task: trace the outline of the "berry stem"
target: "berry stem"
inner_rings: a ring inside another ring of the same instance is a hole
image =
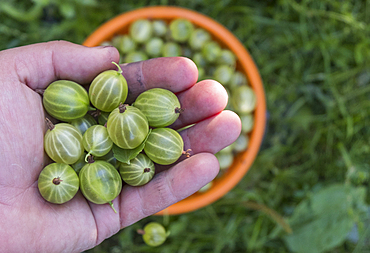
[[[93,158],[93,157],[90,152],[85,156],[85,162],[89,163],[90,164],[95,162]]]
[[[50,131],[54,129],[55,127],[55,125],[49,120],[51,119],[45,118],[46,124],[48,128]]]
[[[145,233],[146,232],[142,229],[137,229],[137,233],[141,235],[144,235]]]
[[[184,109],[176,107],[175,109],[175,113],[179,113],[179,114],[183,112],[184,110]]]
[[[118,66],[120,65],[115,62],[111,62],[114,64],[118,67],[118,72],[117,70],[118,74],[122,74],[123,71],[122,70],[120,66]]]
[[[53,184],[58,185],[64,180],[59,179],[61,178],[60,177],[56,177],[58,178],[55,178],[52,180]]]
[[[111,207],[116,214],[117,212],[114,207],[112,201],[110,201],[108,202]]]
[[[124,113],[126,109],[126,105],[122,103],[119,105],[119,111],[120,113]]]

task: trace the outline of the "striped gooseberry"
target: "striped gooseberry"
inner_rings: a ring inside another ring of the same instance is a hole
[[[129,28],[129,33],[134,41],[138,43],[143,43],[150,39],[151,38],[153,30],[151,21],[150,21],[146,19],[138,19],[131,24]]]
[[[77,119],[82,117],[86,114],[88,110],[91,110],[90,103],[87,91],[83,87],[77,83],[72,81],[66,80],[59,80],[52,83],[44,90],[43,95],[43,105],[46,111],[53,117],[62,121],[69,122],[74,119]]]
[[[139,146],[144,140],[148,136],[149,128],[148,121],[146,117],[138,108],[125,104],[121,104],[118,108],[114,109],[110,114],[108,118],[107,125],[107,129],[110,137],[115,144],[121,148],[126,149],[133,149]]]
[[[254,91],[251,87],[244,85],[237,87],[231,91],[231,102],[234,108],[237,113],[249,113],[255,110],[256,105],[257,101],[257,98]]]
[[[70,124],[76,127],[80,132],[83,135],[87,129],[94,125],[98,124],[97,123],[93,116],[89,115],[91,114],[87,114],[82,117],[71,121],[70,120]]]
[[[80,132],[75,127],[70,124],[66,123],[60,123],[53,125],[50,120],[46,119],[47,125],[49,129],[46,132],[44,138],[44,147],[45,151],[50,158],[54,161],[58,163],[72,164],[76,162],[81,156],[84,150],[82,142],[82,136]]]
[[[140,153],[135,158],[130,161],[130,164],[125,163],[121,163],[120,168],[119,166],[119,171],[123,180],[124,181],[128,184],[132,186],[139,186],[143,185],[147,183],[153,178],[155,171],[155,167],[153,162],[144,154]]]
[[[111,62],[118,67],[118,71],[112,70],[108,70],[101,73],[95,77],[90,86],[89,91],[89,97],[92,104],[98,109],[102,111],[109,112],[118,107],[120,103],[124,103],[127,97],[128,93],[128,88],[126,79],[123,77],[121,68],[116,62]]]
[[[62,204],[72,199],[76,194],[79,188],[79,179],[76,173],[71,166],[61,163],[52,163],[43,168],[39,176],[38,181],[38,188],[40,193],[43,198],[49,202],[57,204]]]
[[[183,148],[184,144],[182,138],[178,132],[170,128],[154,128],[151,132],[146,140],[144,150],[146,155],[154,162],[163,165],[168,165],[173,163],[178,160],[180,156],[184,153]]]
[[[118,169],[121,163],[114,157],[114,154],[112,148],[106,155],[99,157],[94,157],[96,161],[97,160],[103,160],[108,162],[113,165],[116,169]]]
[[[79,174],[80,184],[80,188],[82,193],[86,199],[93,203],[98,204],[104,204],[109,203],[113,210],[116,212],[113,206],[112,200],[116,198],[120,194],[122,187],[122,180],[118,171],[109,163],[105,161],[94,161],[90,155],[89,161],[81,170]]]
[[[113,143],[109,135],[106,127],[99,125],[94,125],[87,129],[83,136],[83,144],[84,148],[88,153],[86,156],[85,160],[87,163],[87,157],[91,155],[98,156],[103,156],[107,154],[111,149],[113,145]]]
[[[105,125],[107,122],[110,112],[107,112],[99,111],[98,116],[98,123],[101,125]]]
[[[179,19],[175,19],[170,23],[169,27],[172,39],[178,42],[185,42],[188,40],[192,33],[194,29],[194,26],[190,21],[186,19],[178,18]]]
[[[139,108],[141,112],[145,115],[149,122],[149,126],[154,127],[165,127],[171,125],[178,118],[181,111],[182,111],[180,103],[176,95],[170,91],[165,89],[159,88],[154,88],[146,91],[140,94],[136,99],[133,105],[134,107]]]
[[[170,233],[166,231],[164,227],[160,224],[156,222],[150,222],[144,226],[144,229],[139,229],[137,232],[142,235],[142,237],[144,241],[148,246],[155,247],[162,245],[166,240]]]

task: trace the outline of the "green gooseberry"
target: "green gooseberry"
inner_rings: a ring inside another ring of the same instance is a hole
[[[184,46],[181,47],[182,51],[181,56],[183,56],[191,59],[192,58],[193,52],[191,48],[187,46],[182,45]]]
[[[215,41],[207,41],[202,48],[201,52],[207,61],[207,62],[212,63],[216,62],[217,58],[221,55],[221,48],[219,44]]]
[[[236,64],[236,58],[235,54],[231,51],[227,49],[222,49],[220,54],[216,61],[218,65],[226,65],[232,68],[235,68]]]
[[[198,28],[194,29],[189,38],[188,43],[190,47],[194,50],[201,50],[205,43],[211,40],[211,36],[210,33],[202,28]]]
[[[212,186],[213,184],[213,181],[212,181],[208,183],[200,189],[197,191],[201,193],[208,191]]]
[[[167,24],[163,21],[165,20],[154,20],[153,19],[152,24],[153,35],[157,37],[162,37],[166,35],[167,31]]]
[[[135,41],[128,35],[116,35],[112,40],[112,45],[118,49],[121,54],[125,54],[135,50],[137,45]]]
[[[162,56],[165,57],[174,57],[181,56],[181,52],[182,53],[180,45],[175,42],[170,42],[172,41],[164,43],[162,50]]]
[[[86,199],[93,203],[98,204],[104,204],[109,203],[113,210],[116,212],[112,202],[120,193],[122,188],[122,180],[119,173],[114,166],[109,163],[105,161],[94,161],[90,155],[89,161],[81,170],[79,174],[80,184],[80,188],[82,193]]]
[[[148,137],[145,144],[144,151],[147,156],[154,162],[158,164],[164,165],[168,165],[173,163],[177,161],[184,152],[183,149],[184,144],[181,135],[176,131],[170,128],[156,128],[151,131]]]
[[[98,116],[98,121],[99,125],[105,125],[107,121],[110,114],[110,112],[106,112],[100,111],[100,112]]]
[[[145,51],[148,56],[153,57],[159,57],[162,53],[162,51],[164,43],[162,39],[157,37],[156,37],[149,39],[149,40],[145,45]]]
[[[129,52],[124,58],[124,62],[127,63],[131,63],[135,62],[144,61],[148,59],[148,57],[144,52],[140,51],[131,51],[133,52]]]
[[[101,73],[96,77],[95,77],[90,86],[89,91],[89,96],[92,104],[98,109],[102,111],[109,112],[118,107],[120,103],[124,103],[127,97],[128,93],[128,88],[126,79],[123,77],[121,68],[116,62],[111,62],[118,67],[118,71],[112,70],[108,70]]]
[[[214,79],[220,83],[225,86],[229,83],[232,76],[234,72],[232,68],[230,66],[226,65],[220,65],[216,67],[216,68],[213,75]]]
[[[247,135],[243,134],[241,134],[235,141],[233,144],[233,151],[238,152],[240,152],[246,150],[249,144],[249,137]]]
[[[151,222],[145,225],[143,230],[141,230],[137,231],[141,234],[144,241],[148,246],[155,247],[162,245],[166,240],[170,233],[166,231],[164,227],[160,224],[156,222]]]
[[[139,43],[143,43],[149,40],[152,36],[152,34],[153,30],[151,21],[150,21],[147,19],[138,19],[131,24],[129,28],[129,33],[131,37],[135,42]]]
[[[144,140],[147,136],[149,131],[149,126],[148,121],[145,115],[136,107],[122,104],[110,113],[107,123],[107,127],[108,133],[110,137],[115,144],[121,148],[126,149],[133,149],[139,146]]]
[[[72,125],[77,128],[82,135],[83,135],[88,128],[92,126],[97,124],[97,123],[93,116],[89,115],[91,114],[87,114],[82,117],[77,119],[72,120],[70,123]]]
[[[80,118],[84,116],[93,107],[90,107],[90,103],[87,91],[80,85],[75,82],[66,80],[59,80],[50,84],[45,90],[43,94],[43,105],[46,111],[53,117],[57,119],[62,121],[69,122],[72,120]]]
[[[76,162],[81,156],[83,152],[82,137],[81,133],[77,129],[77,128],[67,123],[60,123],[53,125],[50,120],[47,119],[47,123],[48,129],[45,134],[44,139],[44,147],[45,151],[50,158],[54,161],[58,163],[72,164]]]
[[[237,70],[237,71],[234,72],[231,78],[229,83],[229,87],[231,88],[244,85],[248,85],[248,82],[246,76],[241,72]]]
[[[180,42],[186,42],[189,38],[194,29],[194,27],[192,23],[189,20],[185,19],[179,18],[171,21],[169,27],[172,39],[175,41]]]
[[[218,160],[219,164],[221,170],[224,170],[230,167],[233,162],[234,157],[232,153],[231,152],[227,153],[225,153],[219,152],[215,154],[215,155]]]
[[[231,90],[231,102],[233,107],[237,113],[242,114],[250,113],[255,110],[257,102],[257,98],[254,91],[251,87],[243,85],[244,86],[239,86]]]
[[[87,154],[86,152],[83,152],[79,159],[75,162],[76,163],[71,164],[71,166],[78,175],[80,171],[86,164],[85,159],[85,158]]]
[[[130,161],[130,164],[125,163],[121,163],[119,169],[119,171],[123,180],[124,181],[128,184],[132,186],[141,186],[147,183],[153,178],[155,171],[155,167],[153,162],[144,154],[140,153],[135,158]]]
[[[99,125],[95,125],[87,129],[87,130],[83,136],[83,145],[85,149],[88,153],[85,158],[85,162],[87,162],[87,157],[91,155],[98,156],[103,156],[105,155],[112,149],[113,143],[109,135],[106,127]]]
[[[196,52],[196,54],[195,52],[192,59],[197,66],[198,68],[200,67],[204,67],[202,68],[206,67],[207,63],[207,62],[205,58],[200,52]]]
[[[99,157],[94,157],[95,160],[101,160],[106,161],[113,165],[116,169],[118,169],[120,165],[120,163],[114,156],[113,150],[111,149],[106,155]]]
[[[138,96],[133,104],[133,106],[139,109],[146,117],[151,127],[165,127],[170,125],[176,121],[179,116],[181,111],[182,111],[180,103],[176,95],[170,91],[166,89],[160,88],[152,88],[142,93]]]
[[[249,113],[247,114],[245,114],[239,115],[240,119],[241,119],[242,129],[241,128],[242,133],[246,134],[252,131],[252,130],[254,126],[254,118],[253,114]]]
[[[52,163],[43,168],[43,169],[39,175],[38,180],[38,188],[41,195],[46,201],[56,204],[62,204],[72,199],[76,194],[79,188],[79,179],[76,173],[71,166],[61,163]]]

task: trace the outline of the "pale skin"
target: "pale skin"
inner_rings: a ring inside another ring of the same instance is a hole
[[[61,205],[48,203],[41,196],[37,187],[38,175],[48,161],[43,149],[43,138],[45,130],[45,115],[42,105],[42,98],[35,90],[44,89],[52,82],[59,79],[67,79],[83,84],[89,84],[96,75],[105,70],[117,68],[110,62],[119,62],[119,55],[116,49],[111,47],[88,48],[63,41],[36,44],[0,52],[0,191],[0,252],[81,252],[97,245],[120,230],[189,196],[211,181],[218,174],[219,164],[214,154],[234,141],[240,133],[241,125],[238,116],[230,111],[223,111],[227,103],[227,94],[222,85],[212,80],[207,80],[197,83],[197,68],[191,60],[182,57],[153,59],[144,62],[122,65],[123,74],[129,85],[129,95],[128,102],[134,101],[135,97],[146,89],[157,87],[169,89],[177,94],[184,110],[179,118],[171,127],[177,129],[193,123],[198,123],[193,127],[181,132],[184,142],[184,150],[191,149],[192,155],[173,166],[157,174],[151,182],[141,187],[130,187],[125,185],[121,193],[113,202],[118,214],[114,213],[109,204],[99,205],[90,203],[79,193],[70,201]]]

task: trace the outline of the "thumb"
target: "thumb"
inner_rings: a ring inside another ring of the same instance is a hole
[[[113,61],[118,63],[119,59],[119,52],[113,47],[95,47],[91,48],[64,41],[53,41],[51,42],[41,43],[5,50],[0,53],[0,76],[4,77],[8,80],[17,81],[29,86],[32,90],[39,89],[43,89],[52,82],[59,79],[71,80],[81,84],[86,84],[92,81],[92,79],[104,70],[117,68],[111,62]]]

